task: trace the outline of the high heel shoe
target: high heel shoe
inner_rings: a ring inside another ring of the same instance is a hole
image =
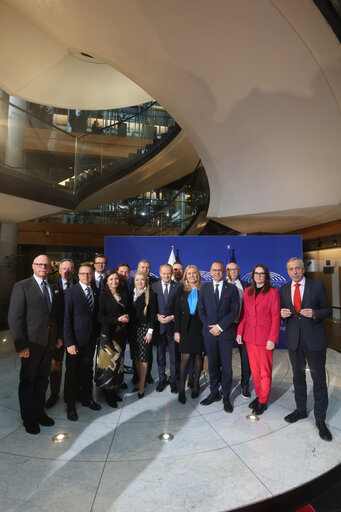
[[[195,390],[193,389],[191,393],[191,398],[194,399],[198,397],[199,395],[199,390]]]
[[[145,393],[140,393],[142,394],[138,393],[138,398],[141,399],[144,397]]]
[[[178,401],[183,404],[187,403],[186,402],[186,397],[185,392],[179,392],[178,397]]]

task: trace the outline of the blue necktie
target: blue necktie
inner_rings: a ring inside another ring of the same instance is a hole
[[[47,285],[46,281],[43,280],[41,284],[43,292],[44,297],[49,311],[51,310],[51,301],[48,289],[47,290]]]
[[[86,290],[86,297],[89,307],[90,311],[93,312],[94,306],[94,305],[93,301],[90,287],[87,287]]]
[[[164,297],[164,301],[167,306],[169,295],[168,288],[168,284],[165,284]]]
[[[99,289],[102,290],[103,286],[103,277],[104,276],[100,275],[99,280]]]

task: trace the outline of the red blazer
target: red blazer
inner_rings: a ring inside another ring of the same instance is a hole
[[[246,342],[265,346],[268,340],[278,343],[280,328],[280,298],[278,290],[274,288],[270,288],[269,292],[264,295],[260,292],[255,300],[255,291],[250,297],[248,294],[249,287],[244,291],[242,316],[236,333],[241,335]]]

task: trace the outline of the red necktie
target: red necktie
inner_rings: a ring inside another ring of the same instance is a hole
[[[295,286],[294,297],[294,306],[297,313],[299,313],[301,308],[301,297],[299,289],[300,285],[301,284],[297,283],[293,286]]]

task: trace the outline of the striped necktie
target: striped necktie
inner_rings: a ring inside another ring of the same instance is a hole
[[[85,291],[86,291],[86,297],[89,307],[90,311],[93,312],[94,306],[94,304],[90,287],[87,287]]]

